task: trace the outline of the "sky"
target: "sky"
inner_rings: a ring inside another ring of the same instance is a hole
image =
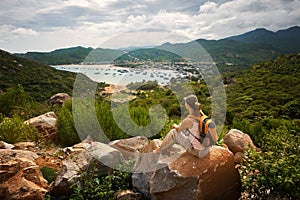
[[[167,42],[176,43],[199,39],[220,39],[241,34],[259,28],[265,28],[272,31],[276,31],[300,25],[300,0],[174,0],[0,0],[0,49],[13,53],[17,53],[33,51],[48,52],[56,49],[80,46],[97,48],[98,47],[117,48],[131,46],[146,46],[157,45]]]

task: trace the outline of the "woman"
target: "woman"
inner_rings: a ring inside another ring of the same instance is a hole
[[[208,135],[210,138],[209,140],[206,136],[204,140],[201,140],[200,135],[199,118],[204,115],[200,108],[197,97],[194,95],[190,95],[184,98],[185,102],[186,109],[189,111],[189,115],[178,125],[173,123],[172,129],[167,135],[163,141],[160,147],[156,148],[154,151],[155,153],[163,151],[168,149],[176,143],[178,143],[186,149],[186,151],[197,157],[201,158],[207,155],[210,150],[212,145],[218,140],[218,136],[215,125],[212,121],[208,127]]]

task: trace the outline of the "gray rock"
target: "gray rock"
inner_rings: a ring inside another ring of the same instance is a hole
[[[72,185],[77,183],[78,179],[82,174],[80,173],[85,171],[89,173],[93,170],[97,169],[98,176],[104,175],[109,173],[117,166],[122,163],[123,157],[121,153],[117,150],[113,148],[106,144],[89,140],[86,140],[81,143],[77,144],[70,148],[73,150],[67,151],[69,154],[67,157],[62,163],[62,169],[54,182],[50,186],[50,191],[51,195],[56,196],[63,196],[71,194],[73,192],[71,188]]]
[[[68,100],[72,98],[66,93],[59,93],[54,95],[49,99],[49,101],[48,102],[52,104],[59,105],[61,106],[62,105]]]
[[[0,141],[0,149],[13,149],[14,147],[14,145],[7,143],[3,141]]]

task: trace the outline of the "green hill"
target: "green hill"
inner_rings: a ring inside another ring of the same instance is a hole
[[[167,61],[179,61],[181,57],[175,54],[174,53],[159,49],[153,48],[147,48],[145,49],[137,49],[129,52],[123,55],[122,55],[115,60],[116,63],[129,62],[148,61],[160,62]]]
[[[217,62],[220,71],[234,71],[238,69],[244,69],[262,61],[274,59],[283,54],[296,53],[300,52],[300,27],[296,26],[285,30],[280,30],[276,32],[269,31],[261,28],[239,35],[217,40],[211,40],[199,39],[195,41],[203,47],[209,54],[213,61]],[[80,47],[76,47],[65,49],[61,49],[46,53],[33,52],[29,52],[25,54],[15,54],[18,56],[37,61],[37,62],[50,65],[67,64],[75,64],[83,62],[94,64],[97,63],[105,63],[114,61],[117,57],[117,63],[141,61],[173,61],[182,60],[179,58],[181,57],[171,52],[176,52],[180,49],[181,55],[191,55],[195,58],[202,55],[195,55],[195,52],[199,52],[199,49],[194,49],[197,45],[190,45],[194,42],[175,44],[166,43],[155,48],[144,48],[136,49],[126,52],[122,50],[112,49],[106,49],[98,48],[96,49]]]
[[[285,54],[290,53],[297,53],[300,49],[300,36],[299,38],[300,32],[300,27],[296,26],[292,27],[285,30],[280,30],[276,32],[269,31],[265,29],[257,29],[241,35],[227,38],[236,41],[238,41],[249,44],[255,44],[259,43],[269,45],[271,45]]]
[[[70,72],[60,71],[53,68],[45,65],[39,64],[37,62],[18,57],[7,52],[0,50],[0,87],[2,91],[6,91],[9,87],[15,87],[19,84],[23,86],[25,91],[29,93],[32,98],[39,101],[43,101],[47,99],[56,93],[65,92],[71,95],[73,86],[75,79],[76,74]]]
[[[34,60],[42,64],[50,65],[71,64],[77,64],[83,62],[83,61],[86,57],[93,49],[91,48],[86,48],[79,46],[80,47],[75,47],[63,49],[59,49],[51,52],[28,52],[24,54],[14,54],[16,55],[27,59]]]
[[[300,119],[300,101],[299,103],[300,95],[300,54],[295,55],[287,55],[279,57],[272,61],[268,61],[255,65],[250,69],[242,72],[238,72],[231,74],[231,78],[233,77],[234,83],[227,87],[227,101],[229,105],[228,116],[228,120],[231,121],[235,119],[239,121],[243,119],[249,119],[253,121],[257,121],[266,118]],[[225,79],[231,79],[225,75]]]
[[[88,54],[86,58],[85,57],[83,63],[92,63],[90,64],[97,63],[110,63],[114,62],[115,59],[125,54],[125,51],[119,50],[109,49],[98,48],[94,49]]]

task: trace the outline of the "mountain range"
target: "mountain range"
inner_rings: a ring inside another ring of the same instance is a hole
[[[99,63],[117,61],[118,63],[123,62],[150,61],[175,61],[180,60],[178,56],[171,52],[175,52],[179,49],[184,49],[185,54],[192,54],[197,50],[190,47],[191,42],[196,42],[204,48],[219,67],[226,71],[231,71],[237,68],[246,68],[254,64],[267,60],[273,59],[280,55],[300,52],[300,27],[296,26],[287,29],[274,32],[261,28],[239,35],[217,40],[212,40],[200,39],[186,43],[175,43],[177,44],[166,43],[156,47],[148,48],[135,49],[131,51],[127,49],[104,49],[100,48],[94,49],[90,47],[86,48],[81,46],[70,48],[57,50],[50,52],[28,52],[24,54],[16,54],[17,56],[34,60],[43,64],[53,65],[70,64],[76,64],[84,62],[93,63]]]

